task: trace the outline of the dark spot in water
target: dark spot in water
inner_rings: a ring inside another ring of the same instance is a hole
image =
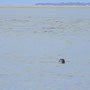
[[[65,64],[65,59],[61,59],[58,61],[62,64]]]
[[[45,31],[43,32],[47,32],[49,31]]]

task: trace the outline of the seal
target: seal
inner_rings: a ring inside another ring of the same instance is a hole
[[[61,59],[58,61],[62,64],[65,64],[65,59]]]

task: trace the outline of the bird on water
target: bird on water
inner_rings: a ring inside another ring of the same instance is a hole
[[[65,59],[61,59],[58,61],[62,64],[65,64]]]

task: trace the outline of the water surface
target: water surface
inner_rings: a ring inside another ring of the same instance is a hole
[[[90,69],[89,71],[90,65],[90,8],[0,8],[0,90],[89,90],[90,88]],[[66,64],[63,65],[58,62],[59,58],[63,58],[66,60]]]

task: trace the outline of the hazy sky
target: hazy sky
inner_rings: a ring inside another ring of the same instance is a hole
[[[53,3],[66,2],[90,2],[90,0],[0,0],[0,5],[32,5],[36,3]]]

